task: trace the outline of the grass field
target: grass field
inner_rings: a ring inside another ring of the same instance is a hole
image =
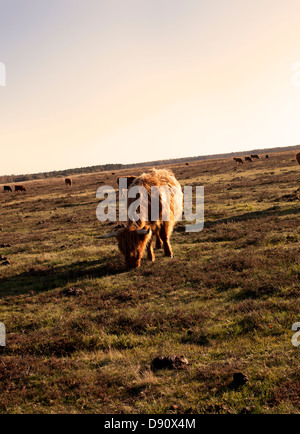
[[[100,223],[96,218],[96,189],[105,184],[117,187],[116,178],[122,174],[138,174],[147,170],[99,173],[73,177],[73,188],[65,187],[63,178],[26,182],[27,194],[1,193],[0,238],[0,254],[8,260],[0,259],[0,319],[7,327],[7,347],[0,347],[0,413],[300,413],[299,347],[292,346],[292,324],[300,321],[299,291],[300,287],[300,202],[296,192],[300,185],[300,169],[290,151],[238,167],[231,159],[201,161],[170,167],[182,185],[203,185],[205,189],[205,229],[200,233],[186,234],[183,223],[179,223],[171,239],[175,259],[164,258],[162,251],[157,251],[155,264],[149,263],[145,257],[139,270],[126,271],[114,239],[102,240],[96,238],[114,229],[112,223]],[[151,371],[150,362],[157,356],[174,355],[184,355],[189,361],[188,369]],[[250,381],[239,387],[232,381],[235,372],[244,373]]]

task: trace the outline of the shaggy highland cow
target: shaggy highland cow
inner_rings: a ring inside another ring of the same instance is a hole
[[[65,180],[65,185],[67,185],[71,187],[72,185],[72,179],[68,178],[66,179]]]
[[[238,164],[243,164],[243,162],[242,158],[236,157],[234,157],[233,160]]]
[[[15,188],[15,192],[26,192],[27,190],[25,186],[21,185],[16,185]]]
[[[300,165],[300,152],[296,154],[295,157],[295,158],[299,165]]]
[[[156,237],[156,248],[160,248],[163,246],[165,255],[172,258],[173,255],[170,243],[170,239],[175,223],[182,215],[182,194],[181,187],[171,171],[167,170],[157,170],[153,169],[150,173],[146,173],[134,179],[129,189],[136,187],[144,187],[147,194],[145,206],[143,207],[143,199],[141,198],[139,210],[140,219],[136,221],[130,218],[130,213],[126,226],[101,238],[117,237],[118,245],[120,251],[124,256],[127,268],[138,268],[146,248],[147,250],[148,259],[154,262],[155,258],[153,250],[153,238]],[[158,204],[157,215],[153,217],[151,214],[151,205]],[[128,211],[131,205],[135,203],[137,198],[128,198]],[[151,187],[159,187],[159,195],[155,196]],[[165,219],[166,213],[169,219]]]

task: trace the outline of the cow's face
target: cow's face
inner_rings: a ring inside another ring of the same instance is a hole
[[[147,244],[149,242],[152,235],[150,229],[132,230],[128,228],[124,228],[118,233],[116,237],[118,241],[118,246],[120,251],[124,256],[127,268],[139,268],[141,260]]]

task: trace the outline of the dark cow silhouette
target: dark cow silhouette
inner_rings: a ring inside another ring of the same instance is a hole
[[[135,176],[122,176],[117,178],[118,184],[119,184],[121,178],[123,178],[127,179],[127,187],[129,187],[137,177]]]
[[[68,178],[65,179],[65,184],[71,187],[73,182],[72,183],[72,179]]]
[[[251,157],[250,156],[246,156],[245,159],[246,162],[252,162],[253,161]]]
[[[16,185],[15,188],[15,192],[26,192],[27,190],[25,186],[21,185]]]
[[[265,158],[268,159],[269,159],[269,155],[266,155]]]
[[[299,165],[300,163],[300,152],[296,154],[295,157],[295,158]]]
[[[12,190],[10,186],[4,186],[4,190],[5,194],[7,192],[12,192]]]
[[[254,154],[250,156],[252,157],[250,158],[255,159],[259,159],[259,156],[256,154]]]
[[[236,157],[234,157],[233,160],[238,164],[243,164],[243,162],[242,158]]]

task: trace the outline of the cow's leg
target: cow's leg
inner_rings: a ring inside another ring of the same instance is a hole
[[[159,232],[157,232],[156,235],[156,249],[161,249],[163,245],[163,242],[160,236]]]
[[[171,233],[171,229],[169,225],[167,224],[163,224],[160,231],[160,236],[162,240],[164,249],[165,256],[173,258],[173,253],[171,247],[170,241],[169,240]]]
[[[155,257],[153,249],[153,237],[152,237],[147,246],[147,253],[148,259],[152,261],[153,262],[155,261]]]

